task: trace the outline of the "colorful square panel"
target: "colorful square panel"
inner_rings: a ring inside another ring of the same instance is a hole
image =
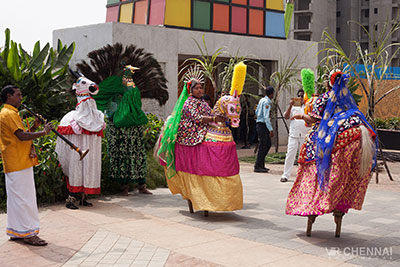
[[[134,23],[137,24],[147,24],[147,14],[148,4],[148,0],[143,0],[145,1],[141,1],[135,2],[134,17]]]
[[[152,25],[163,25],[164,23],[164,16],[165,4],[165,0],[151,0],[150,12],[149,17],[149,24]]]
[[[165,0],[166,2],[165,13],[165,25],[184,27],[190,28],[191,26],[191,1],[189,0]]]
[[[236,4],[247,5],[247,0],[232,0],[232,3]]]
[[[106,18],[106,22],[117,22],[118,20],[119,6],[115,6],[107,8]]]
[[[268,9],[272,9],[282,11],[284,10],[284,0],[266,0],[266,8]]]
[[[223,31],[228,32],[229,30],[229,6],[227,5],[218,4],[214,3],[213,10],[213,27],[212,29],[216,31]]]
[[[234,6],[232,6],[231,27],[231,31],[237,33],[246,33],[247,31],[247,9],[245,8]]]
[[[259,35],[263,35],[264,33],[264,13],[262,10],[254,9],[249,9],[249,34]]]
[[[133,7],[133,3],[127,3],[129,4],[124,4],[120,6],[120,16],[119,21],[121,22],[128,23],[132,23]]]
[[[107,0],[107,5],[119,3],[119,0]]]
[[[285,38],[284,17],[284,13],[278,12],[266,11],[266,16],[265,21],[266,27],[265,25],[266,32],[266,36],[279,37]]]
[[[210,9],[211,5],[209,2],[197,1],[196,0],[192,3],[194,3],[193,10],[193,28],[197,29],[210,30],[210,21],[211,11]]]
[[[249,6],[258,7],[264,7],[264,1],[266,0],[249,0]]]

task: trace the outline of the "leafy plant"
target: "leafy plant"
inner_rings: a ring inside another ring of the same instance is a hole
[[[38,205],[48,204],[52,204],[66,200],[68,192],[66,188],[65,178],[60,165],[57,159],[55,148],[57,136],[53,133],[34,140],[34,142],[40,164],[34,168],[34,170],[37,198]],[[147,182],[148,188],[153,189],[160,187],[166,187],[166,182],[163,168],[159,164],[156,158],[153,158],[152,151],[157,139],[163,125],[163,121],[159,119],[154,114],[147,114],[149,119],[148,129],[145,133],[144,138],[145,145],[147,152]],[[115,194],[121,192],[121,185],[113,180],[108,179],[108,173],[109,163],[107,151],[107,138],[102,138],[102,163],[101,186],[102,194],[106,195],[111,194]],[[0,156],[0,211],[6,209],[6,199],[5,178],[3,172],[2,158]],[[59,123],[56,121],[51,121],[55,129]],[[30,126],[33,122],[33,118],[27,119]]]
[[[151,113],[147,113],[149,114],[146,114],[148,118],[148,122],[146,126],[145,125],[144,139],[145,147],[146,151],[153,150],[154,146],[156,143],[162,128],[164,124],[164,121],[159,119],[157,116]]]
[[[278,70],[271,74],[269,83],[274,87],[275,91],[274,98],[273,96],[272,103],[273,103],[271,111],[271,115],[270,117],[274,119],[273,124],[274,122],[274,128],[275,150],[276,154],[278,152],[279,142],[279,138],[278,119],[277,121],[278,115],[278,110],[279,108],[278,103],[280,96],[281,91],[284,89],[288,89],[294,84],[298,82],[296,77],[298,73],[298,68],[296,64],[297,56],[293,57],[295,58],[283,60],[281,58],[279,65]]]
[[[375,124],[376,128],[381,129],[400,130],[400,117],[393,117],[395,118],[382,119],[378,119],[380,118],[375,119]]]
[[[370,44],[374,44],[371,50],[362,48],[360,41],[356,40],[352,41],[356,48],[356,54],[353,58],[346,54],[336,39],[326,31],[323,32],[323,43],[326,47],[320,51],[328,53],[325,59],[328,63],[332,58],[338,58],[346,64],[355,77],[368,101],[367,112],[366,116],[369,121],[374,127],[375,111],[376,105],[384,98],[396,90],[400,89],[400,86],[396,86],[383,94],[383,81],[388,71],[392,61],[399,53],[400,43],[392,43],[392,36],[398,33],[400,26],[400,21],[386,21],[378,35],[372,34],[362,25],[356,22],[362,29],[368,37]],[[363,71],[357,71],[356,66],[359,62],[364,66]],[[389,52],[393,46],[395,49],[391,56]],[[378,95],[382,96],[377,99]]]
[[[5,29],[5,45],[0,51],[0,87],[10,84],[18,86],[21,90],[25,98],[25,103],[45,117],[50,120],[59,119],[65,114],[74,98],[68,94],[68,89],[71,88],[71,84],[68,80],[68,64],[73,54],[75,47],[74,43],[67,47],[59,41],[56,49],[50,48],[49,42],[41,49],[39,41],[35,44],[32,55],[28,54],[20,45],[10,39],[10,29]]]
[[[186,71],[187,68],[195,64],[198,64],[204,72],[205,77],[211,81],[214,91],[217,87],[215,76],[215,73],[221,62],[217,63],[217,57],[224,53],[225,48],[223,47],[217,49],[214,53],[210,55],[206,45],[204,35],[202,36],[203,48],[194,38],[193,40],[198,48],[201,54],[200,58],[187,58],[183,63],[184,66],[188,61],[193,64],[186,65],[179,73]]]

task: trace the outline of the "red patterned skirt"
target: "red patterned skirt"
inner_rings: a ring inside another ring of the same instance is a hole
[[[367,188],[371,177],[369,172],[362,177],[359,176],[360,162],[361,157],[360,153],[361,149],[361,130],[357,127],[348,130],[337,136],[335,146],[332,153],[330,179],[326,191],[322,191],[318,183],[316,165],[315,161],[308,162],[304,162],[303,157],[305,154],[305,145],[302,146],[299,158],[299,165],[296,180],[288,196],[286,208],[286,214],[303,216],[312,215],[320,215],[337,210],[347,213],[350,208],[361,210]]]

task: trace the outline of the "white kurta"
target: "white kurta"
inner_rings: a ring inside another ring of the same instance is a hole
[[[64,136],[83,151],[89,148],[89,152],[82,161],[78,153],[70,148],[63,140],[57,137],[56,152],[64,173],[68,178],[68,190],[71,192],[83,192],[87,194],[100,194],[101,172],[101,137],[96,134],[87,134],[83,132],[82,134],[69,134]],[[71,111],[64,116],[60,123],[61,128],[70,126],[70,122],[73,120],[84,130],[91,132],[100,132],[104,127],[104,114],[98,110],[94,98],[90,98],[83,100],[78,98],[78,104],[76,110]]]
[[[40,225],[37,206],[33,167],[31,167],[26,169],[5,174],[7,197],[7,226],[6,231],[8,236],[19,238],[26,238],[38,235]]]

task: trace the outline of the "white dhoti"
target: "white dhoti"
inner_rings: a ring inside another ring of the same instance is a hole
[[[57,137],[56,146],[56,151],[58,155],[58,159],[62,167],[64,174],[68,177],[67,182],[68,191],[71,193],[77,193],[82,192],[86,194],[100,194],[101,189],[101,161],[102,157],[101,148],[101,137],[95,134],[91,135],[84,134],[76,135],[73,134],[69,135],[64,136],[82,150],[89,149],[89,152],[82,161],[80,159],[80,155],[69,147],[64,141]]]
[[[5,173],[7,200],[7,226],[6,231],[8,236],[19,238],[26,238],[38,235],[40,225],[37,206],[33,167],[31,167],[26,169],[9,173]]]

